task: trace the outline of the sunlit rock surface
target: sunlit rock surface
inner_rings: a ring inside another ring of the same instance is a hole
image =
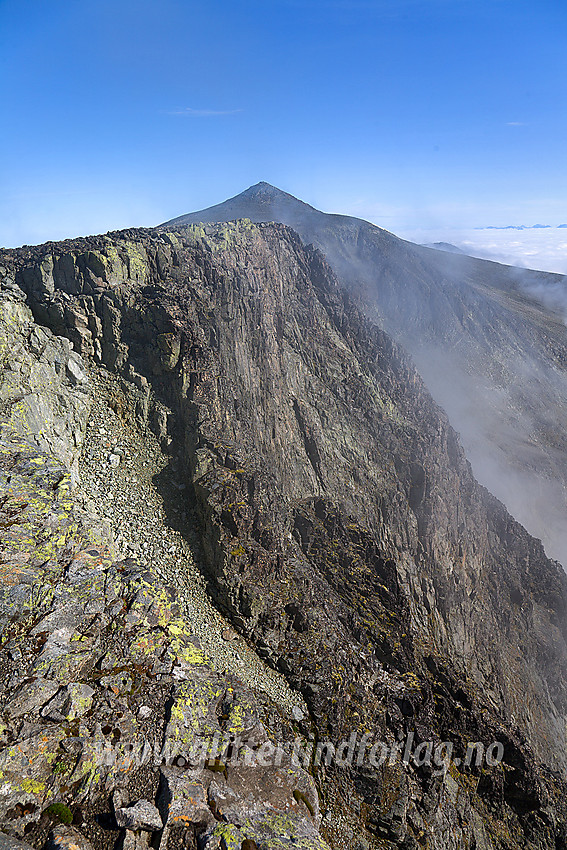
[[[173,526],[181,506],[199,515],[200,561],[212,599],[267,664],[283,674],[306,708],[289,710],[232,670],[220,667],[194,630],[176,590],[145,557],[119,559],[94,508],[88,513],[76,506],[67,471],[75,456],[53,458],[12,427],[4,431],[3,561],[18,557],[6,583],[1,667],[3,676],[0,822],[6,835],[37,847],[83,840],[94,847],[347,848],[565,847],[566,602],[567,584],[563,571],[474,479],[456,435],[402,350],[357,310],[322,257],[283,225],[182,226],[172,231],[130,231],[2,253],[6,275],[25,291],[36,322],[73,341],[77,371],[113,377],[112,409],[142,439],[150,429],[172,459],[181,458],[184,486],[163,505]],[[353,734],[392,746],[413,734],[414,746],[452,742],[454,759],[445,768],[392,758],[373,765],[366,759],[294,764],[293,742],[348,742]],[[208,747],[215,734],[237,739],[241,763],[228,750],[193,768],[186,754],[199,744]],[[462,764],[469,742],[503,744],[502,763]],[[262,764],[267,744],[283,746],[280,764]]]
[[[413,244],[367,222],[350,216],[325,214],[269,184],[259,183],[224,203],[174,219],[162,227],[248,218],[256,222],[278,221],[295,228],[304,242],[320,249],[364,313],[408,349],[431,394],[445,410],[460,437],[477,479],[504,503],[515,518],[544,543],[548,555],[567,565],[567,344],[566,328],[567,276],[522,269]]]

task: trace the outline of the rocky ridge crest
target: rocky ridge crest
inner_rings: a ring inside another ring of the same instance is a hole
[[[180,460],[185,491],[164,506],[172,525],[181,505],[198,512],[202,571],[211,595],[238,631],[304,700],[308,714],[294,723],[266,697],[211,665],[168,587],[148,565],[115,560],[109,549],[73,538],[57,561],[55,584],[64,609],[50,597],[22,627],[14,653],[38,634],[47,633],[45,647],[27,661],[34,679],[39,658],[48,664],[39,678],[57,689],[16,715],[4,757],[14,773],[10,744],[50,732],[39,786],[31,786],[22,812],[14,801],[8,831],[40,846],[46,835],[45,809],[51,800],[84,817],[83,835],[98,846],[111,846],[101,818],[112,816],[108,795],[118,792],[113,817],[135,844],[150,830],[124,826],[137,816],[129,810],[143,800],[161,813],[164,845],[239,847],[318,846],[319,805],[323,835],[331,847],[550,847],[565,846],[564,794],[566,687],[565,576],[535,542],[473,478],[456,436],[401,349],[359,313],[320,256],[285,226],[241,224],[185,227],[173,232],[132,231],[4,253],[5,273],[25,291],[36,321],[73,341],[76,352],[98,373],[113,375],[117,389],[107,397],[118,416],[156,434],[165,453]],[[98,734],[122,757],[120,741],[197,736],[231,723],[231,710],[245,717],[252,751],[271,737],[290,742],[295,733],[338,742],[362,729],[390,745],[412,732],[418,742],[452,741],[461,760],[468,741],[504,742],[503,765],[459,768],[456,759],[443,775],[417,764],[319,765],[317,769],[274,772],[252,793],[238,770],[191,772],[176,765],[132,773],[127,780],[99,765],[89,747]],[[178,779],[184,788],[195,779],[201,807],[186,814],[182,837],[167,825]],[[63,783],[52,766],[64,738],[80,739],[70,774]],[[53,658],[51,629],[63,635]],[[17,694],[9,690],[4,703],[8,714]],[[138,715],[147,704],[149,726]],[[74,635],[85,647],[69,649]]]

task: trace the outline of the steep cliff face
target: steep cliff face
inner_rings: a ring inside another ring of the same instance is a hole
[[[67,338],[55,337],[50,331],[34,323],[31,311],[25,303],[25,296],[4,269],[0,270],[0,418],[14,432],[31,438],[37,447],[51,454],[72,472],[73,479],[77,478],[77,464],[83,441],[90,404],[90,393],[84,366]]]
[[[156,432],[164,450],[182,459],[186,490],[165,505],[173,525],[181,504],[199,511],[203,569],[212,596],[236,627],[304,699],[309,714],[295,718],[303,737],[341,744],[354,734],[391,747],[413,735],[413,746],[451,742],[454,756],[448,767],[399,758],[336,760],[311,767],[321,800],[323,834],[332,847],[524,847],[565,847],[565,816],[560,775],[566,765],[567,580],[558,565],[546,559],[543,550],[474,479],[457,437],[405,355],[388,336],[366,320],[339,286],[324,259],[283,225],[238,225],[193,226],[173,232],[134,231],[10,252],[1,260],[26,292],[37,321],[70,338],[93,369],[117,375],[120,415]],[[463,766],[468,742],[503,743],[503,760]],[[317,819],[310,787],[296,786],[295,802],[310,799],[306,817]],[[272,847],[258,830],[249,839]]]
[[[305,244],[312,243],[323,252],[342,282],[357,299],[364,313],[386,330],[410,352],[431,393],[444,408],[461,438],[478,480],[494,493],[532,534],[543,540],[548,554],[567,565],[567,440],[567,351],[563,310],[550,309],[553,299],[566,290],[564,276],[516,268],[412,244],[357,218],[323,213],[268,184],[260,183],[222,204],[180,217],[165,225],[225,221],[246,217],[259,222],[280,221],[296,229]]]
[[[0,302],[11,355],[5,357],[0,397],[11,418],[0,423],[0,633],[0,712],[0,841],[7,850],[44,847],[71,848],[267,848],[299,847],[305,850],[324,850],[328,847],[318,835],[320,811],[314,780],[292,756],[293,717],[303,702],[266,674],[249,648],[219,651],[221,624],[201,598],[193,589],[190,606],[182,588],[192,574],[171,528],[166,547],[177,554],[165,579],[158,551],[141,551],[139,559],[119,557],[109,525],[93,508],[99,494],[92,492],[88,511],[70,472],[76,433],[86,435],[80,468],[84,479],[89,455],[99,447],[84,405],[76,405],[77,384],[64,378],[65,369],[81,378],[81,389],[105,424],[97,430],[120,437],[151,462],[148,437],[135,431],[135,422],[120,423],[121,389],[108,376],[87,378],[85,365],[67,341],[34,324],[22,292],[8,278]],[[125,522],[139,522],[138,534],[145,538],[144,518],[131,503],[116,530],[124,533]],[[34,384],[30,398],[23,378],[20,397],[25,403],[13,413],[15,372]],[[53,412],[53,421],[46,417],[42,435],[33,432],[37,409]],[[101,478],[116,476],[112,465],[100,468]],[[167,534],[168,528],[153,516],[153,529]],[[53,455],[66,444],[63,454],[65,465]],[[239,676],[232,673],[246,662],[247,666]],[[197,634],[206,636],[206,652]]]

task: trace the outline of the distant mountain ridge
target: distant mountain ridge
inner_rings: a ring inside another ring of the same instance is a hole
[[[547,224],[537,224],[533,225],[519,225],[497,226],[486,226],[474,228],[477,230],[515,230],[546,229],[552,229],[554,226]],[[567,227],[565,224],[555,226],[556,228]]]
[[[467,254],[462,249],[450,243],[444,242],[437,242],[433,243],[425,243],[422,247],[434,248],[432,249],[441,250],[449,253],[460,254]]]
[[[530,532],[544,541],[549,554],[567,564],[567,352],[564,318],[567,312],[557,308],[567,291],[564,275],[532,271],[413,244],[363,220],[344,215],[326,214],[263,181],[221,204],[172,219],[161,228],[246,218],[256,222],[279,221],[296,229],[304,243],[313,243],[326,257],[343,283],[358,301],[365,313],[392,335],[410,352],[435,399],[444,407],[462,439],[476,475]]]

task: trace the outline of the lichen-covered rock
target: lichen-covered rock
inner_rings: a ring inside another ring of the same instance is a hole
[[[84,363],[74,351],[68,339],[54,336],[49,330],[34,323],[31,310],[25,303],[25,295],[14,286],[0,289],[0,422],[9,424],[12,431],[29,440],[33,440],[37,447],[49,453],[62,462],[76,479],[77,463],[83,440],[90,404],[88,377]]]
[[[161,786],[158,800],[163,808],[167,813],[166,828],[170,829],[180,825],[190,825],[196,828],[204,828],[211,827],[216,821],[210,803],[214,799],[208,795],[207,783],[204,774],[200,773],[193,778],[188,778],[185,770],[175,767],[161,767]]]
[[[52,330],[82,341],[81,353],[116,373],[113,407],[124,419],[150,429],[185,462],[183,487],[173,507],[199,507],[203,564],[214,600],[231,617],[233,625],[305,698],[306,711],[289,716],[229,671],[217,667],[175,601],[175,592],[141,556],[139,568],[124,565],[100,545],[90,547],[52,462],[29,448],[7,449],[4,472],[20,514],[10,514],[3,545],[20,558],[6,593],[17,626],[7,614],[0,664],[8,672],[3,699],[5,744],[0,759],[7,794],[0,798],[0,821],[40,848],[47,834],[45,809],[65,804],[97,850],[119,836],[110,797],[121,810],[145,799],[160,812],[162,850],[175,847],[270,848],[372,847],[441,848],[499,847],[556,850],[566,838],[565,789],[567,694],[567,581],[538,545],[474,480],[456,436],[399,347],[358,313],[321,259],[285,227],[244,223],[163,233],[136,231],[7,253],[4,262]],[[400,748],[409,735],[421,752],[451,742],[454,760],[402,759]],[[502,760],[464,763],[469,742],[503,744]],[[29,679],[54,683],[35,706],[22,701],[18,689]],[[365,734],[373,762],[348,755],[352,733]],[[143,847],[149,836],[130,828],[123,838],[127,846]],[[335,749],[334,758],[309,759],[319,744]],[[295,738],[305,759],[293,760]],[[263,759],[281,744],[275,763]],[[378,758],[383,745],[392,758]]]
[[[50,836],[49,846],[50,850],[93,850],[92,844],[85,838],[79,830],[72,827],[61,824],[54,828]]]
[[[49,839],[49,847],[82,850],[107,845],[99,826],[114,815],[116,826],[126,830],[124,846],[149,847],[143,833],[160,832],[167,823],[161,847],[175,847],[180,825],[192,835],[213,829],[216,822],[208,787],[218,774],[213,750],[240,741],[230,763],[238,761],[241,745],[253,753],[266,739],[255,694],[235,677],[215,670],[178,609],[173,588],[165,587],[152,571],[114,560],[108,540],[95,538],[87,515],[79,511],[68,488],[68,477],[61,465],[16,436],[0,442],[2,469],[10,471],[3,508],[10,519],[3,529],[3,552],[13,551],[25,560],[26,570],[6,568],[3,595],[4,622],[0,658],[2,675],[0,745],[0,825],[10,828],[12,844],[25,837],[39,848]],[[274,768],[281,797],[272,799],[270,786],[256,788],[256,807],[275,816],[284,798],[290,811],[296,806],[286,768]],[[222,778],[229,790],[232,782],[233,818],[243,821],[245,812],[251,812],[250,787],[235,767],[234,780]],[[296,782],[308,789],[312,780],[299,767]],[[285,839],[299,828],[282,824],[280,832]],[[308,823],[301,828],[315,840],[318,828]],[[112,814],[108,802],[114,793],[115,805]],[[289,751],[293,734],[288,726]],[[222,705],[227,717],[217,713]]]
[[[125,807],[115,809],[115,815],[116,821],[119,827],[131,830],[141,830],[151,832],[160,830],[164,827],[159,812],[154,804],[146,800],[139,800],[135,804]]]

